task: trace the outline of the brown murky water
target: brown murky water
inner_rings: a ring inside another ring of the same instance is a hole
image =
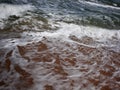
[[[10,0],[0,0],[0,12],[2,12],[0,15],[0,90],[120,90],[120,15],[119,0],[106,0],[104,3],[104,0]]]
[[[1,50],[0,55],[4,56],[3,61],[4,62],[0,62],[0,73],[1,77],[0,84],[1,89],[0,90],[31,90],[119,90],[120,88],[120,53],[116,52],[105,46],[97,47],[90,47],[89,44],[95,42],[89,37],[85,37],[81,38],[85,41],[82,41],[74,36],[70,36],[70,39],[74,41],[72,42],[68,42],[63,40],[59,40],[55,38],[47,38],[43,37],[42,41],[30,43],[26,45],[21,46],[17,46],[12,50],[8,52],[3,52],[6,50]],[[78,42],[82,42],[85,44],[76,43]]]

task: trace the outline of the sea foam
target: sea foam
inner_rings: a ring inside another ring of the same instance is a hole
[[[1,11],[0,19],[9,17],[11,15],[17,15],[17,16],[22,14],[24,12],[28,10],[32,10],[33,8],[33,6],[29,5],[16,5],[4,4],[0,4],[0,13]]]

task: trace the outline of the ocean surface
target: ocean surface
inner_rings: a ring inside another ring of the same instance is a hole
[[[120,0],[0,0],[0,90],[120,90]]]

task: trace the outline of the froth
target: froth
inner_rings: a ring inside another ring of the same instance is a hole
[[[114,47],[113,46],[117,48],[118,47],[119,49],[120,37],[120,30],[110,30],[96,27],[88,26],[82,26],[73,24],[69,24],[61,22],[57,23],[57,26],[59,26],[59,29],[55,31],[52,31],[52,32],[48,30],[49,31],[37,32],[30,31],[28,32],[29,31],[24,32],[21,34],[21,38],[17,39],[13,40],[15,39],[4,40],[6,39],[0,41],[1,43],[0,45],[3,45],[4,42],[4,48],[18,45],[25,45],[26,43],[41,41],[42,38],[45,37],[53,39],[56,39],[54,38],[61,40],[70,42],[74,42],[82,44],[94,46],[95,44],[95,46],[98,45],[96,46],[106,45],[110,47]]]
[[[8,71],[13,74],[10,75],[8,74],[8,78],[4,76],[7,73],[4,73],[4,69],[1,69],[3,74],[3,78],[2,84],[4,88],[7,88],[5,84],[9,84],[14,86],[7,86],[10,87],[14,87],[10,90],[16,89],[13,90],[19,90],[17,89],[26,90],[49,90],[47,89],[54,90],[67,90],[101,90],[106,90],[104,89],[110,90],[110,88],[117,90],[116,88],[119,88],[118,84],[119,80],[119,75],[118,77],[120,62],[119,64],[120,52],[119,54],[120,50],[118,52],[112,51],[114,50],[109,50],[109,47],[91,47],[91,43],[98,43],[96,42],[97,40],[101,41],[97,44],[101,44],[103,42],[108,41],[113,42],[115,39],[115,43],[119,50],[120,41],[119,43],[120,35],[120,31],[114,30],[109,31],[109,30],[104,29],[95,27],[85,26],[80,26],[72,24],[62,23],[58,23],[59,27],[58,31],[50,32],[46,31],[42,32],[24,32],[21,37],[20,40],[16,40],[16,41],[12,39],[7,41],[2,42],[4,46],[7,45],[6,47],[11,47],[14,42],[15,48],[10,51],[6,54],[4,55],[5,52],[3,52],[3,56],[6,58],[1,60],[5,60],[5,65],[4,65],[6,72]],[[13,81],[12,85],[10,81],[8,83],[9,79]],[[10,77],[14,77],[13,79],[9,78]],[[10,44],[6,44],[10,42],[12,43]],[[25,44],[26,45],[21,45],[21,44]],[[5,81],[6,79],[7,78],[7,82]],[[12,42],[10,41],[13,40]]]
[[[27,11],[28,10],[32,10],[33,8],[33,6],[29,5],[16,5],[4,4],[0,4],[0,13],[1,11],[0,20],[2,18],[6,18],[10,16],[11,15],[21,15],[21,13]]]
[[[30,35],[38,39],[38,37],[49,37],[58,38],[69,40],[69,38],[72,34],[73,37],[73,35],[79,38],[81,38],[85,36],[91,37],[92,39],[101,41],[102,42],[109,40],[116,39],[118,39],[119,41],[120,37],[120,30],[110,30],[96,27],[88,26],[81,26],[73,24],[61,23],[60,21],[59,25],[60,29],[54,32],[50,32],[44,31],[46,32],[40,32],[36,33],[32,32],[26,33],[28,32],[23,33],[23,36]]]

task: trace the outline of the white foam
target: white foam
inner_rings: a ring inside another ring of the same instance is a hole
[[[119,40],[120,38],[120,30],[112,30],[95,27],[89,26],[81,26],[73,24],[69,24],[60,22],[59,25],[60,25],[60,29],[54,32],[46,32],[48,31],[42,32],[37,32],[39,33],[35,32],[31,32],[27,33],[28,32],[23,33],[23,36],[26,36],[26,34],[34,37],[37,39],[39,38],[37,37],[42,37],[46,36],[44,37],[60,38],[65,40],[66,38],[66,40],[69,39],[70,34],[71,35],[77,36],[76,37],[80,38],[84,36],[87,36],[93,38],[95,40],[100,40],[102,43],[102,41],[106,41],[111,39],[112,41],[113,37]]]
[[[21,13],[27,11],[28,10],[32,10],[34,7],[30,5],[16,5],[4,4],[0,4],[0,13],[1,11],[0,16],[0,20],[2,18],[6,18],[10,16],[11,15],[21,15]]]
[[[69,24],[61,22],[58,23],[58,24],[60,28],[57,30],[53,32],[46,31],[42,32],[33,32],[31,31],[27,32],[23,32],[21,35],[21,37],[22,38],[18,39],[13,40],[15,39],[4,40],[0,40],[1,44],[4,43],[4,47],[6,47],[4,48],[18,45],[24,45],[31,42],[35,42],[39,41],[44,37],[45,37],[61,40],[65,41],[74,42],[74,41],[70,39],[70,36],[74,36],[78,38],[79,39],[80,39],[85,36],[92,38],[93,40],[99,42],[98,44],[102,44],[107,42],[109,42],[109,43],[105,45],[109,45],[109,47],[116,46],[119,48],[119,46],[118,46],[120,42],[120,30],[110,30],[96,27],[88,26],[82,26],[73,24]],[[91,47],[90,44],[89,46]],[[112,43],[113,42],[115,43]],[[6,43],[8,44],[5,44]]]
[[[68,90],[70,84],[68,83],[71,82],[70,79],[75,81],[73,86],[74,90],[88,90],[88,89],[92,90],[96,90],[95,89],[95,86],[92,86],[89,82],[88,84],[85,88],[81,86],[79,86],[87,82],[86,78],[86,75],[90,76],[89,74],[95,71],[96,70],[95,66],[96,68],[96,63],[95,63],[91,65],[83,65],[81,62],[77,62],[78,67],[74,66],[69,68],[64,66],[63,69],[65,69],[69,75],[68,75],[67,79],[61,79],[61,76],[56,74],[54,74],[54,71],[52,72],[54,66],[50,67],[51,68],[46,68],[45,64],[46,66],[54,64],[55,61],[53,59],[52,63],[48,63],[50,64],[43,62],[38,63],[40,62],[34,63],[28,63],[28,65],[34,65],[33,69],[25,68],[30,70],[27,71],[30,71],[32,73],[32,77],[34,77],[34,82],[35,84],[32,89],[31,87],[29,90],[43,90],[45,85],[49,84],[53,86],[54,84],[54,88],[58,90],[63,90],[62,87],[68,88],[65,90]],[[15,45],[20,44],[26,42],[27,44],[27,40],[30,40],[34,42],[40,41],[42,37],[47,37],[50,39],[55,40],[53,39],[63,40],[67,42],[68,41],[73,41],[68,37],[71,35],[73,35],[77,37],[78,38],[82,38],[80,37],[87,36],[92,38],[95,40],[99,40],[102,42],[106,41],[110,39],[111,42],[113,37],[117,38],[118,42],[120,39],[120,30],[112,30],[104,29],[96,27],[86,26],[81,26],[73,24],[69,24],[60,22],[58,23],[60,28],[56,31],[52,32],[46,32],[48,31],[42,32],[24,32],[21,37],[20,40],[13,40]],[[17,50],[14,50],[14,55],[12,58],[15,62],[20,64],[20,66],[25,66],[27,63],[25,60],[24,62],[22,57],[22,60],[17,53]],[[82,58],[84,58],[83,61],[85,58],[88,59],[88,57],[84,57],[80,56],[80,53],[81,52],[76,51],[72,51],[72,53],[77,52],[79,53],[75,56],[79,55],[79,57],[75,57],[78,58],[80,57],[82,61]],[[86,72],[80,72],[80,68],[86,69],[91,68]],[[57,50],[60,50],[62,45],[58,43],[55,44],[58,44],[59,49]],[[69,49],[65,49],[67,50],[71,53],[70,51],[74,49],[67,48]],[[5,47],[5,45],[10,46],[10,44],[4,44]],[[7,43],[10,42],[11,40],[9,41],[9,40],[5,42]],[[100,73],[95,73],[95,75],[98,75]],[[81,79],[81,84],[79,83],[80,81]],[[57,53],[57,52],[53,50],[53,51]],[[104,55],[107,53],[106,51]],[[105,61],[106,62],[107,62],[106,58]],[[98,87],[100,86],[96,87],[96,88],[100,88]],[[64,45],[62,46],[65,48]],[[33,53],[35,52],[33,51],[32,51]],[[103,66],[104,65],[100,66],[103,67]],[[101,69],[99,68],[97,68],[97,69]],[[61,50],[60,52],[62,52]],[[79,59],[77,60],[79,61]],[[11,88],[10,90],[12,90]],[[12,46],[12,43],[11,44]],[[36,52],[35,53],[36,55]],[[98,53],[99,55],[99,52]]]
[[[119,7],[109,6],[111,5],[100,4],[92,2],[86,1],[88,2],[79,0],[80,3],[86,4],[90,5],[95,6],[106,8],[108,8],[120,10],[120,8]]]

